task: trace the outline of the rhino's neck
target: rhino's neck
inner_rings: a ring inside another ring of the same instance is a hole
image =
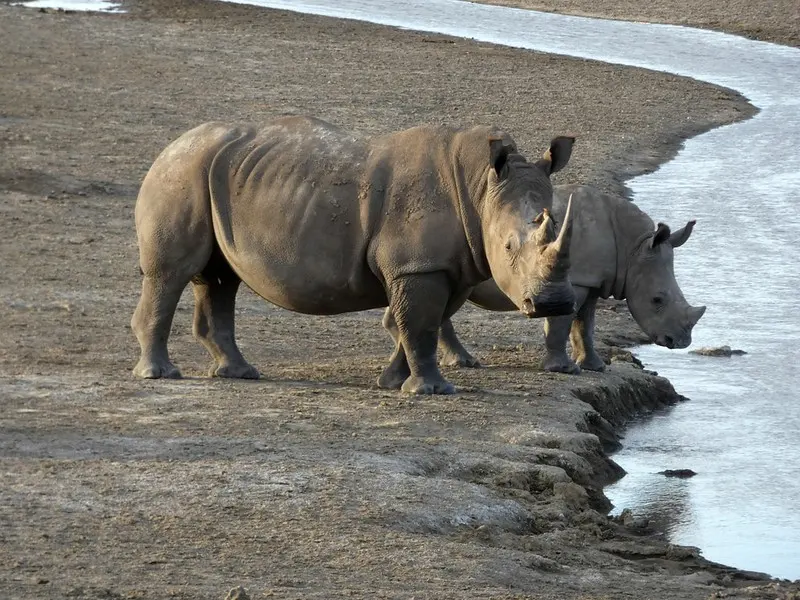
[[[611,224],[614,233],[617,257],[616,264],[616,276],[611,291],[612,295],[619,300],[626,299],[628,284],[628,274],[631,261],[634,255],[645,240],[652,236],[654,228],[653,222],[648,215],[639,209],[633,202],[623,198],[611,197],[609,199],[613,204]]]
[[[491,272],[484,244],[484,231],[486,231],[485,212],[488,172],[487,153],[485,147],[483,152],[478,152],[474,144],[468,144],[462,139],[456,145],[455,160],[453,174],[457,209],[478,276],[484,280],[491,278]]]

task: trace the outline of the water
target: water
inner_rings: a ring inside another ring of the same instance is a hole
[[[33,0],[31,1],[18,3],[17,5],[32,8],[45,8],[84,11],[122,12],[119,2],[109,2],[101,0]]]

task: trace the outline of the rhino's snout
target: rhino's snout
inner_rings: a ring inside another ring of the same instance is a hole
[[[534,298],[525,298],[522,303],[521,310],[528,318],[537,318],[563,316],[572,314],[575,310],[575,300],[574,295],[570,288],[570,294],[565,294],[559,298],[554,298],[551,300],[543,300],[538,297]]]
[[[657,335],[653,341],[658,345],[666,347],[670,349],[682,349],[688,347],[691,343],[691,334],[686,334],[678,337],[674,337],[670,335]]]

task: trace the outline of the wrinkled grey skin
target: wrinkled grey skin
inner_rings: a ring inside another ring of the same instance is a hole
[[[379,384],[413,393],[451,393],[454,388],[442,378],[436,362],[437,333],[442,321],[460,307],[473,287],[496,273],[498,284],[519,309],[530,316],[562,314],[575,298],[565,273],[569,243],[559,245],[551,224],[531,224],[541,209],[553,201],[549,176],[568,162],[574,138],[555,138],[543,159],[531,164],[518,154],[512,138],[488,126],[458,130],[439,127],[420,127],[373,139],[358,138],[316,118],[286,117],[260,128],[209,122],[188,132],[168,146],[155,161],[142,184],[135,211],[143,283],[142,294],[131,323],[142,350],[133,374],[144,378],[179,377],[166,348],[173,315],[182,291],[191,280],[195,297],[194,334],[213,356],[212,376],[254,378],[260,375],[241,355],[234,338],[234,300],[241,280],[269,302],[300,313],[326,315],[389,306],[399,333],[398,347]],[[506,260],[504,246],[512,240],[519,245],[514,266]]]
[[[673,250],[687,242],[696,221],[689,221],[686,226],[674,232],[660,222],[656,228],[651,219],[632,202],[602,193],[588,186],[556,186],[553,209],[557,220],[563,214],[568,197],[572,196],[574,225],[570,249],[570,280],[576,295],[576,311],[573,315],[547,318],[545,322],[546,359],[543,367],[548,371],[578,373],[581,369],[603,371],[606,365],[594,349],[593,335],[596,300],[600,298],[626,299],[632,316],[654,343],[671,348],[684,348],[691,344],[691,330],[705,312],[705,306],[694,308],[687,303],[675,278],[673,267]],[[441,344],[443,351],[443,365],[480,366],[458,341],[451,322],[447,319],[442,326]],[[513,306],[498,287],[490,279],[475,288],[468,300],[490,310],[510,310]],[[566,342],[569,337],[572,347],[572,359],[566,355]]]

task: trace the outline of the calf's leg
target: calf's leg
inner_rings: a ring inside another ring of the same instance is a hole
[[[566,354],[566,347],[575,314],[557,317],[546,317],[544,325],[546,354],[543,366],[545,371],[575,374],[580,373],[580,367]],[[576,298],[576,305],[579,311],[586,299],[589,290],[573,285]]]
[[[571,326],[570,339],[572,347],[572,357],[582,369],[594,371],[604,371],[606,366],[604,361],[595,351],[593,338],[597,294],[590,294],[578,311],[575,319]]]

